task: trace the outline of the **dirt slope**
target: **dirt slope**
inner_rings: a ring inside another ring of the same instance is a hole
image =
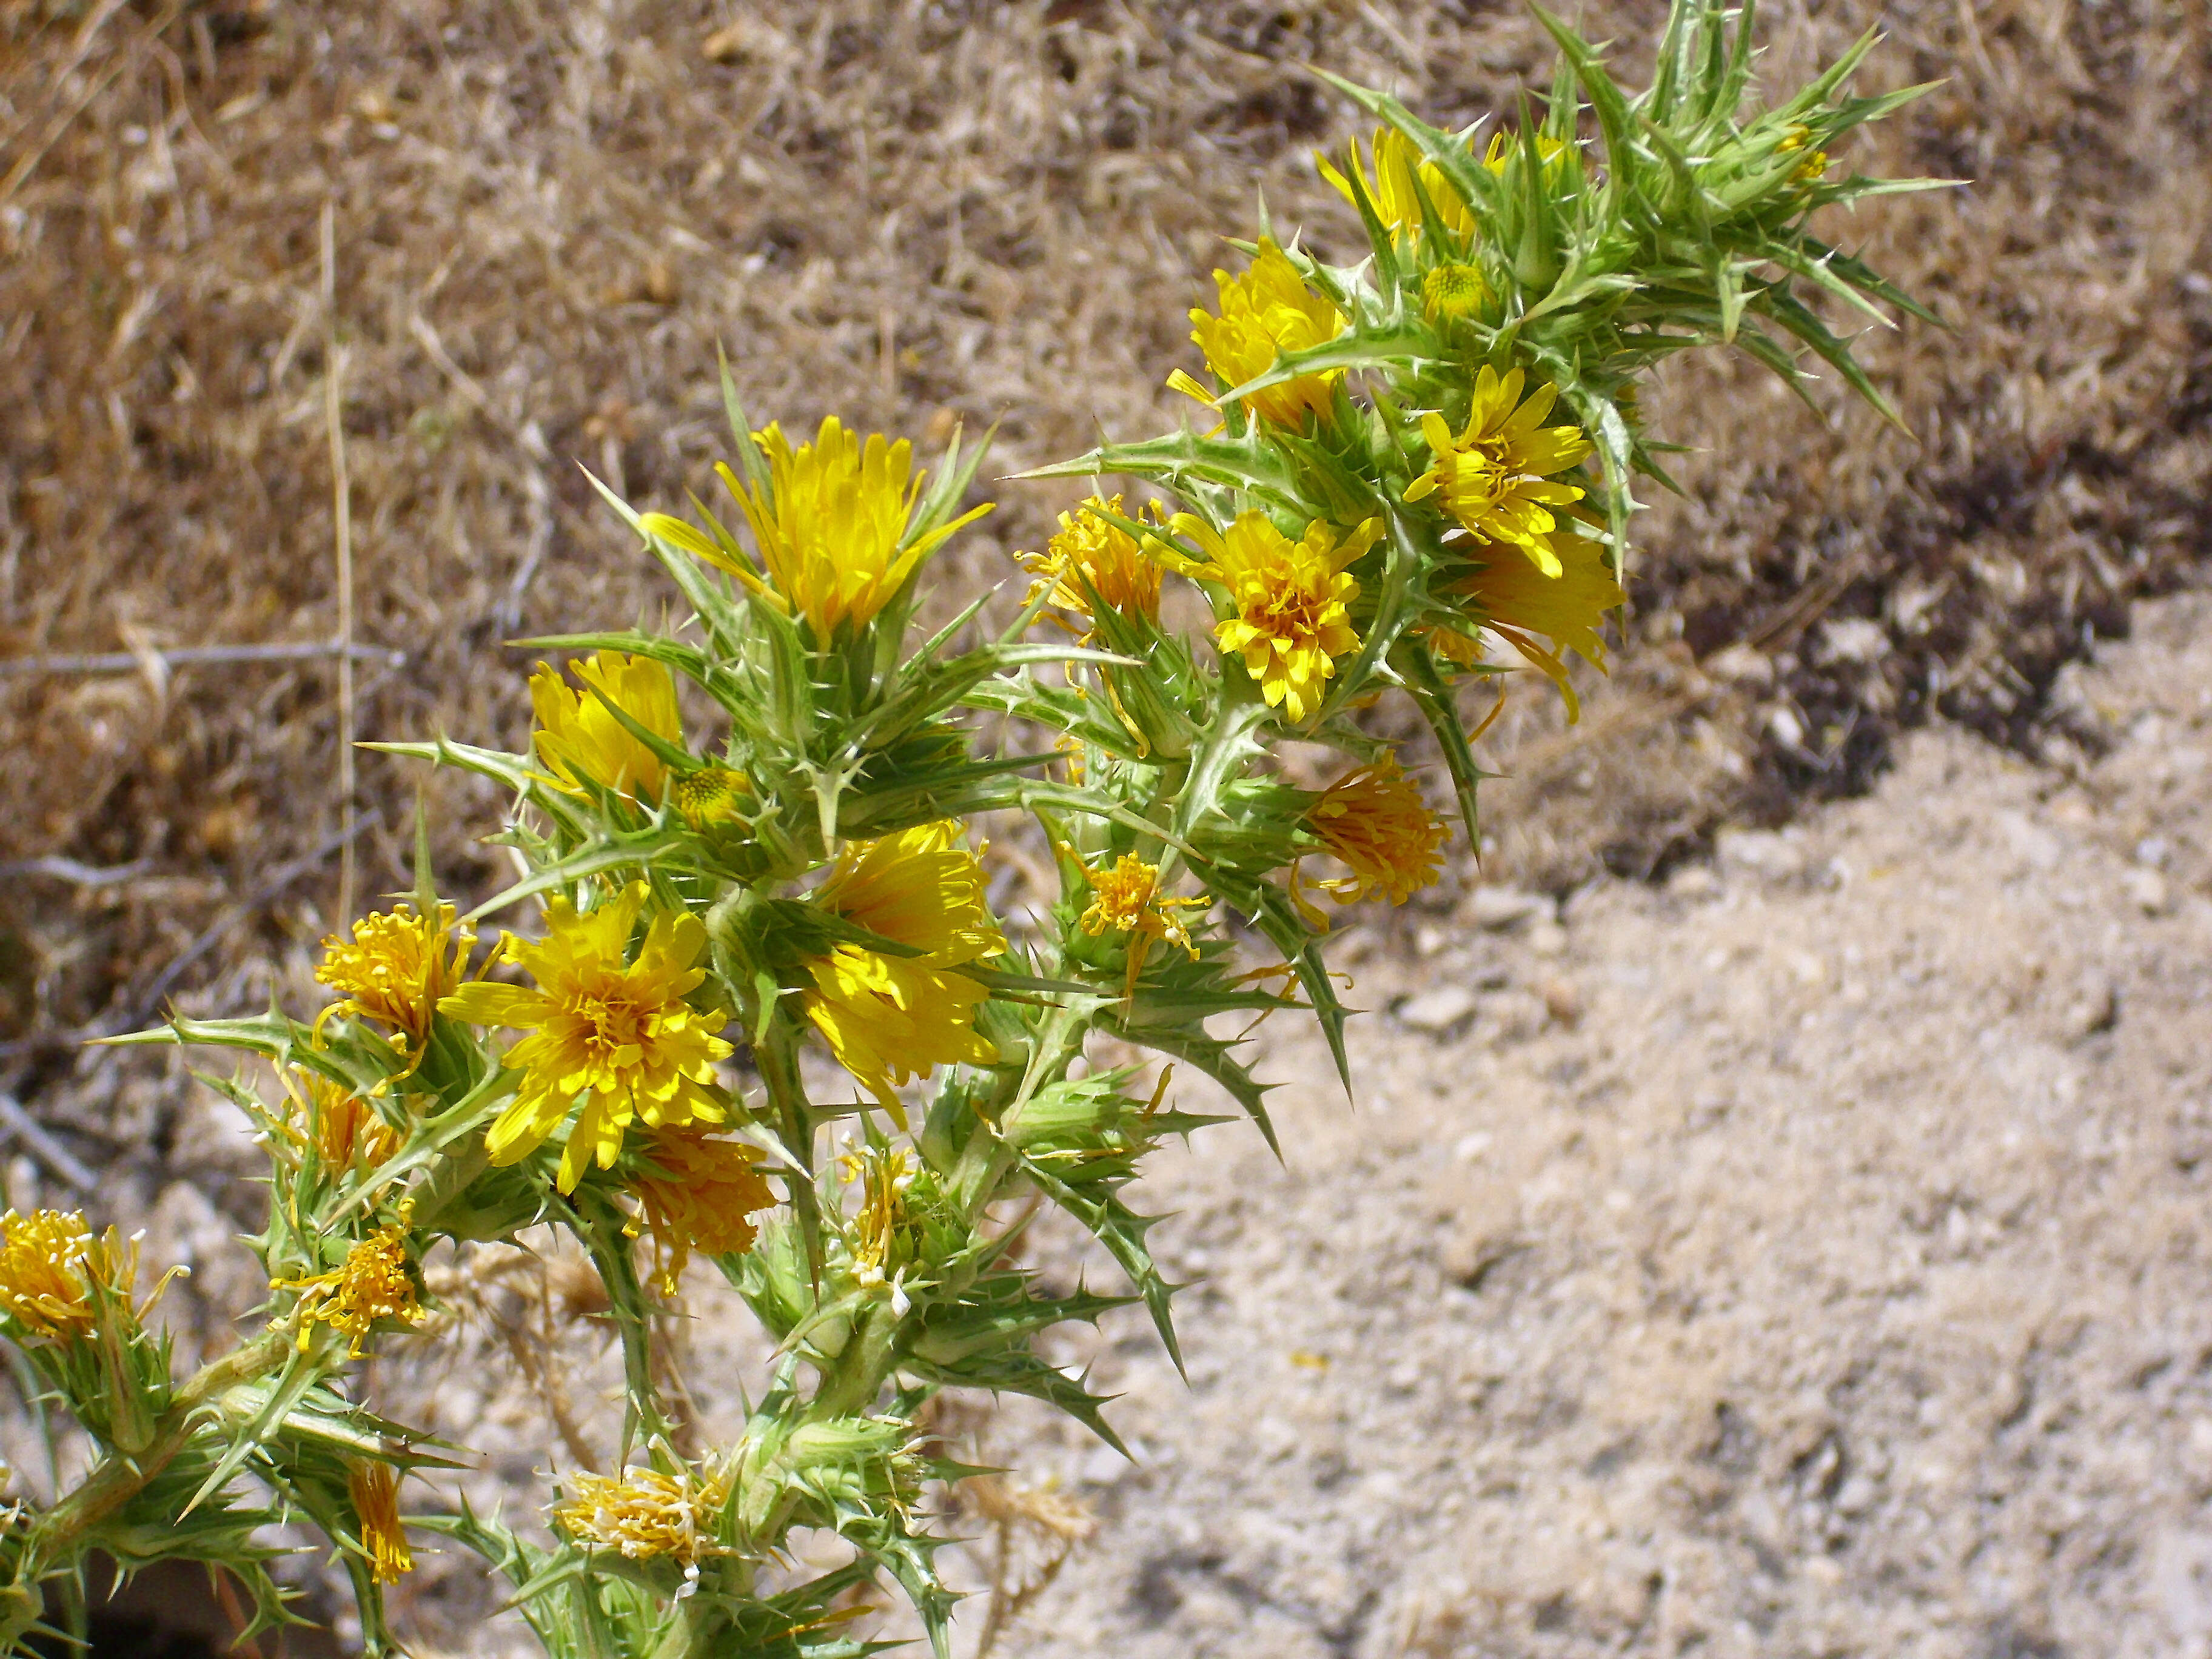
[[[1103,1528],[1004,1650],[1028,1659],[1640,1653],[2004,1656],[2203,1654],[2212,1639],[2212,1317],[2205,1190],[2212,1155],[2212,685],[2211,604],[2194,597],[2142,609],[2137,638],[2065,688],[2076,716],[2114,746],[2075,774],[2030,768],[1948,727],[1916,735],[1880,791],[1784,833],[1726,837],[1718,866],[1685,869],[1667,889],[1603,884],[1516,930],[1432,926],[1426,960],[1363,963],[1356,1000],[1399,1011],[1356,1025],[1357,1113],[1327,1085],[1320,1048],[1284,1022],[1270,1060],[1289,1167],[1279,1169],[1249,1132],[1218,1128],[1151,1182],[1173,1270],[1206,1279],[1186,1299],[1188,1390],[1135,1326],[1109,1329],[1095,1367],[1145,1457],[1133,1472],[1068,1437],[1003,1444],[1024,1468],[1051,1468],[1097,1506]]]

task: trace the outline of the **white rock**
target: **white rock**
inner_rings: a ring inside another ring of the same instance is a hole
[[[1443,1033],[1469,1018],[1476,1009],[1475,993],[1462,985],[1443,985],[1410,999],[1396,1010],[1400,1023],[1409,1029],[1433,1033]]]
[[[1552,901],[1543,894],[1503,886],[1479,886],[1468,896],[1465,908],[1467,916],[1476,927],[1490,930],[1504,931],[1519,927],[1553,911]]]

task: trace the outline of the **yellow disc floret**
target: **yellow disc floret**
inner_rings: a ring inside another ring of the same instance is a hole
[[[1517,368],[1502,378],[1487,364],[1480,371],[1466,427],[1455,438],[1440,414],[1428,414],[1420,422],[1433,457],[1433,465],[1406,490],[1404,500],[1412,503],[1439,491],[1446,510],[1465,531],[1486,541],[1517,546],[1546,576],[1557,578],[1563,563],[1553,543],[1559,522],[1553,509],[1570,506],[1586,493],[1577,487],[1552,481],[1553,476],[1579,465],[1592,451],[1578,426],[1542,426],[1557,399],[1556,387],[1544,383],[1522,400],[1523,371]]]
[[[816,988],[805,999],[809,1017],[842,1065],[902,1122],[895,1087],[945,1063],[990,1064],[997,1048],[974,1028],[975,1010],[989,994],[984,986],[954,969],[1006,949],[1003,937],[988,916],[981,866],[963,840],[959,825],[947,819],[846,848],[813,901],[834,915],[923,953],[899,957],[846,943],[808,964]]]
[[[38,1210],[25,1217],[11,1209],[0,1218],[0,1309],[22,1329],[36,1336],[64,1340],[90,1329],[96,1316],[92,1281],[100,1246],[80,1212]]]
[[[634,1119],[657,1128],[723,1119],[724,1109],[713,1091],[715,1063],[733,1051],[715,1032],[724,1018],[694,1009],[684,1000],[706,977],[694,964],[707,944],[704,925],[688,913],[656,914],[633,962],[628,950],[648,890],[635,882],[612,901],[581,915],[562,896],[549,902],[547,939],[530,945],[508,936],[501,950],[537,981],[537,989],[480,982],[465,987],[441,1006],[453,1018],[529,1031],[506,1055],[506,1063],[525,1073],[517,1097],[492,1124],[486,1139],[495,1164],[508,1165],[531,1154],[582,1102],[560,1163],[559,1188],[573,1192],[589,1163],[611,1167]]]
[[[1209,558],[1182,564],[1186,574],[1224,588],[1232,612],[1216,623],[1215,638],[1222,651],[1238,654],[1270,707],[1279,707],[1292,723],[1302,723],[1318,709],[1337,659],[1358,646],[1348,609],[1359,592],[1358,582],[1345,571],[1381,537],[1381,520],[1369,520],[1346,534],[1317,520],[1293,543],[1262,512],[1249,511],[1220,534],[1192,515],[1178,514],[1171,526],[1199,544]]]
[[[1333,304],[1309,289],[1289,258],[1272,240],[1262,240],[1250,268],[1241,277],[1217,270],[1219,316],[1194,308],[1188,313],[1194,328],[1191,338],[1204,351],[1208,367],[1227,389],[1267,374],[1281,355],[1324,344],[1344,332],[1346,319]],[[1247,402],[1261,418],[1285,427],[1301,427],[1309,415],[1326,418],[1333,404],[1333,386],[1345,371],[1333,369],[1296,378],[1252,394]]]

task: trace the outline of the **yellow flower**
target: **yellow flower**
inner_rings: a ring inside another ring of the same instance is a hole
[[[702,828],[710,823],[731,821],[740,815],[742,797],[750,793],[750,781],[744,775],[723,765],[709,764],[684,774],[675,781],[671,797],[678,811],[695,828]]]
[[[1079,920],[1086,933],[1097,938],[1111,930],[1133,935],[1128,945],[1125,998],[1133,995],[1151,944],[1158,939],[1179,945],[1194,961],[1200,954],[1177,910],[1209,908],[1211,901],[1206,898],[1163,897],[1158,895],[1158,868],[1133,854],[1125,854],[1109,868],[1085,870],[1093,901]]]
[[[813,442],[793,449],[775,423],[754,434],[769,465],[770,482],[765,489],[744,484],[726,465],[716,469],[745,515],[767,567],[768,583],[729,550],[678,521],[653,515],[653,528],[683,532],[673,538],[696,555],[736,574],[750,589],[788,614],[796,609],[825,645],[841,624],[864,627],[898,593],[923,559],[952,533],[992,510],[988,503],[927,533],[908,538],[911,518],[926,476],[913,471],[911,443],[872,434],[865,444],[834,416],[823,419]]]
[[[388,1464],[357,1459],[348,1465],[348,1489],[356,1516],[362,1552],[368,1562],[373,1580],[379,1584],[392,1584],[413,1570],[415,1561],[398,1513],[398,1475]]]
[[[1492,173],[1503,177],[1510,161],[1520,157],[1522,152],[1518,137],[1501,131],[1492,134],[1486,149],[1484,165]],[[1537,149],[1547,181],[1557,173],[1567,147],[1565,142],[1540,133],[1536,139]]]
[[[567,1479],[570,1497],[552,1508],[552,1519],[570,1538],[590,1547],[611,1549],[635,1561],[671,1556],[689,1568],[696,1565],[701,1555],[717,1553],[708,1536],[714,1515],[727,1499],[726,1480],[713,1478],[700,1482],[688,1471],[678,1476],[648,1466],[634,1466],[616,1478],[578,1471]]]
[[[743,1142],[712,1139],[691,1128],[659,1130],[646,1152],[646,1169],[632,1182],[643,1217],[663,1261],[660,1277],[664,1294],[672,1295],[694,1248],[713,1257],[750,1251],[758,1236],[749,1215],[775,1206],[777,1195],[752,1165],[763,1154]]]
[[[677,746],[684,743],[673,677],[665,665],[653,659],[604,650],[571,666],[590,690],[574,692],[550,665],[540,663],[528,686],[539,728],[533,735],[538,753],[566,793],[588,797],[591,784],[647,806],[659,805],[667,789],[669,769],[659,756],[622,724],[611,709],[618,708],[641,727]]]
[[[1158,566],[1144,553],[1135,538],[1091,509],[1122,516],[1123,496],[1118,493],[1110,498],[1092,497],[1073,512],[1059,514],[1060,532],[1049,539],[1043,554],[1024,553],[1017,556],[1036,578],[1027,598],[1032,602],[1042,592],[1049,592],[1049,603],[1091,618],[1094,598],[1126,617],[1157,619],[1163,578]]]
[[[1413,143],[1393,128],[1377,129],[1370,145],[1374,170],[1371,181],[1362,164],[1356,139],[1348,146],[1348,165],[1385,226],[1397,237],[1409,243],[1419,237],[1425,226],[1413,181],[1416,176],[1444,228],[1464,241],[1475,229],[1475,218],[1467,202],[1435,163],[1421,159]],[[1324,159],[1316,157],[1321,177],[1357,206],[1352,182]]]
[[[440,904],[434,915],[418,915],[404,902],[390,913],[372,913],[354,923],[350,944],[333,935],[325,939],[325,958],[314,974],[317,981],[342,993],[342,1000],[325,1008],[316,1020],[316,1029],[335,1014],[373,1019],[394,1029],[395,1045],[421,1056],[438,1003],[459,984],[459,944],[451,937],[455,916],[453,906]]]
[[[656,913],[634,962],[628,959],[629,943],[648,895],[645,884],[637,881],[597,909],[580,915],[564,897],[550,901],[546,940],[528,945],[508,935],[501,949],[537,981],[537,989],[483,982],[470,984],[441,1005],[454,1018],[530,1031],[506,1055],[506,1064],[525,1071],[518,1096],[491,1126],[486,1139],[495,1164],[514,1164],[537,1149],[581,1102],[563,1152],[557,1183],[562,1193],[573,1192],[592,1158],[603,1168],[613,1165],[633,1118],[656,1128],[722,1121],[725,1110],[712,1091],[714,1063],[732,1053],[732,1045],[714,1034],[724,1019],[692,1008],[684,1000],[706,977],[694,964],[707,943],[704,926],[687,911]]]
[[[846,943],[808,964],[817,988],[805,996],[808,1015],[839,1061],[903,1124],[894,1087],[945,1063],[988,1064],[998,1058],[995,1047],[973,1028],[975,1009],[989,995],[984,986],[951,969],[1005,950],[1005,941],[988,914],[981,866],[961,840],[960,826],[948,819],[846,848],[813,901],[842,919],[925,953],[915,957],[893,957]]]
[[[1571,718],[1579,712],[1562,657],[1570,649],[1603,672],[1607,658],[1601,628],[1605,614],[1625,603],[1626,592],[1606,562],[1602,546],[1585,538],[1559,532],[1552,542],[1561,567],[1558,577],[1546,577],[1511,550],[1484,544],[1474,550],[1479,562],[1471,574],[1450,584],[1449,591],[1462,602],[1472,627],[1495,632],[1554,682],[1567,701]],[[1431,641],[1451,659],[1463,662],[1480,661],[1480,646],[1463,633],[1438,632]],[[1554,647],[1547,651],[1529,635],[1549,637]]]
[[[1399,905],[1437,878],[1448,832],[1443,820],[1430,809],[1417,784],[1403,774],[1395,756],[1355,770],[1329,787],[1309,811],[1305,819],[1331,854],[1352,869],[1352,877],[1315,883],[1345,905],[1377,894]]]
[[[39,1210],[26,1217],[11,1209],[0,1218],[0,1310],[31,1334],[64,1340],[88,1332],[96,1318],[92,1279],[104,1265],[96,1261],[102,1246],[79,1212]]]
[[[1816,182],[1823,177],[1831,160],[1824,150],[1813,149],[1805,152],[1801,163],[1792,175],[1794,180],[1809,183]],[[1777,146],[1777,154],[1794,154],[1803,150],[1811,136],[1809,129],[1803,125],[1792,124]]]
[[[387,1160],[398,1147],[399,1136],[366,1099],[320,1074],[301,1068],[285,1081],[290,1116],[300,1121],[301,1127],[292,1130],[301,1144],[312,1145],[325,1170],[343,1170],[357,1164],[372,1169]]]
[[[1255,509],[1239,515],[1224,536],[1190,514],[1176,514],[1171,527],[1195,540],[1208,556],[1206,562],[1182,562],[1184,573],[1225,588],[1237,613],[1217,623],[1214,637],[1223,652],[1238,653],[1270,707],[1281,707],[1292,723],[1304,723],[1319,707],[1336,658],[1355,650],[1359,640],[1350,622],[1349,607],[1360,588],[1345,569],[1369,550],[1382,533],[1380,520],[1367,520],[1339,542],[1337,530],[1316,520],[1294,544]]]
[[[1226,389],[1266,374],[1280,355],[1327,343],[1345,331],[1346,319],[1329,301],[1309,289],[1291,259],[1271,240],[1263,240],[1249,270],[1239,278],[1216,270],[1220,314],[1218,318],[1195,307],[1189,312],[1194,341],[1204,352],[1208,366]],[[1325,419],[1333,405],[1333,385],[1345,371],[1334,369],[1302,376],[1251,395],[1248,404],[1264,419],[1285,427],[1301,426],[1309,414]],[[1185,377],[1174,384],[1188,392],[1195,386]]]
[[[1431,267],[1423,281],[1424,306],[1429,318],[1455,320],[1468,316],[1480,307],[1489,295],[1486,283],[1480,270],[1473,264],[1449,263]]]
[[[1558,577],[1563,568],[1553,538],[1559,522],[1551,509],[1582,500],[1583,489],[1549,480],[1578,464],[1591,453],[1591,447],[1576,425],[1541,426],[1557,398],[1556,388],[1547,382],[1522,400],[1523,370],[1516,368],[1501,379],[1487,364],[1480,371],[1466,428],[1455,439],[1440,414],[1424,415],[1420,424],[1435,460],[1431,469],[1409,485],[1404,498],[1410,504],[1441,489],[1444,507],[1464,529],[1482,539],[1518,546],[1546,576]]]
[[[349,1339],[352,1358],[362,1358],[366,1338],[377,1321],[392,1318],[412,1324],[421,1320],[415,1282],[410,1273],[403,1228],[390,1224],[351,1246],[345,1261],[337,1269],[298,1279],[272,1280],[272,1288],[290,1288],[302,1292],[295,1311],[299,1322],[298,1347],[304,1354],[308,1349],[314,1323],[326,1324]]]

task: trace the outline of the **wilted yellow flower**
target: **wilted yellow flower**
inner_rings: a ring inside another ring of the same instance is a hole
[[[1470,315],[1480,307],[1488,295],[1487,285],[1480,270],[1470,264],[1444,263],[1431,268],[1423,281],[1425,310],[1431,319],[1457,319]]]
[[[1206,898],[1163,897],[1158,894],[1158,868],[1134,854],[1124,854],[1113,866],[1102,869],[1085,868],[1085,874],[1092,892],[1092,902],[1079,921],[1085,932],[1097,938],[1109,930],[1133,934],[1128,949],[1125,996],[1133,994],[1152,943],[1161,939],[1180,945],[1194,961],[1200,954],[1177,909],[1206,909],[1211,903]]]
[[[398,1512],[398,1476],[390,1465],[367,1460],[355,1460],[348,1467],[348,1488],[356,1514],[362,1550],[368,1562],[372,1578],[379,1584],[392,1584],[413,1570],[415,1562]]]
[[[1123,496],[1118,493],[1108,499],[1094,496],[1074,510],[1059,514],[1060,531],[1050,538],[1044,552],[1019,554],[1019,562],[1036,577],[1027,599],[1033,602],[1041,592],[1049,592],[1049,603],[1092,618],[1094,598],[1126,617],[1157,619],[1163,578],[1159,566],[1146,555],[1135,538],[1091,509],[1122,516]]]
[[[974,1028],[975,1008],[989,995],[983,985],[952,969],[1006,949],[1003,938],[988,915],[981,866],[961,839],[960,825],[947,819],[846,848],[813,902],[849,922],[925,953],[916,957],[891,957],[846,943],[808,964],[817,988],[805,997],[808,1015],[839,1061],[902,1124],[903,1112],[894,1087],[945,1063],[987,1064],[997,1059],[997,1048]]]
[[[696,1565],[702,1554],[716,1553],[710,1537],[713,1514],[727,1500],[726,1480],[713,1478],[701,1482],[688,1471],[678,1476],[648,1466],[633,1466],[615,1478],[580,1471],[566,1478],[570,1497],[552,1507],[552,1519],[571,1538],[586,1547],[611,1549],[635,1561],[671,1556],[689,1568]]]
[[[861,1199],[852,1221],[854,1278],[862,1285],[875,1285],[896,1278],[901,1265],[898,1239],[908,1219],[905,1195],[914,1181],[914,1168],[908,1152],[902,1147],[869,1146],[839,1160],[847,1179],[860,1183]]]
[[[1186,574],[1225,587],[1237,613],[1217,623],[1214,635],[1222,651],[1237,653],[1270,707],[1281,707],[1292,723],[1304,723],[1319,707],[1336,658],[1355,650],[1359,640],[1350,622],[1349,606],[1360,591],[1357,580],[1344,572],[1381,537],[1381,520],[1370,519],[1346,535],[1316,520],[1294,544],[1261,511],[1243,513],[1222,535],[1191,514],[1176,514],[1171,527],[1198,543],[1209,558],[1182,564]]]
[[[646,1168],[632,1183],[645,1221],[662,1260],[661,1281],[665,1294],[672,1295],[693,1249],[715,1257],[751,1250],[758,1237],[750,1214],[775,1206],[777,1195],[753,1165],[763,1154],[744,1142],[712,1139],[692,1128],[669,1128],[656,1133],[646,1154]]]
[[[272,1281],[272,1288],[289,1288],[301,1292],[295,1312],[299,1322],[298,1347],[303,1354],[308,1349],[314,1323],[325,1323],[349,1339],[352,1358],[361,1358],[367,1336],[377,1321],[392,1318],[412,1324],[422,1319],[414,1279],[410,1273],[403,1227],[389,1224],[352,1245],[339,1268],[296,1279]]]
[[[1189,312],[1194,340],[1206,355],[1207,365],[1226,389],[1266,374],[1280,356],[1326,343],[1344,332],[1346,319],[1328,301],[1310,289],[1288,257],[1271,240],[1262,240],[1251,266],[1241,277],[1215,270],[1220,314],[1217,317],[1195,307]],[[1345,371],[1334,369],[1304,375],[1253,394],[1247,401],[1261,417],[1284,427],[1301,426],[1309,414],[1326,419],[1333,403],[1333,385]]]
[[[507,937],[501,948],[537,981],[537,990],[480,981],[467,986],[441,1005],[454,1018],[530,1031],[505,1057],[525,1073],[518,1096],[493,1124],[486,1138],[495,1164],[518,1163],[541,1145],[583,1097],[559,1168],[559,1190],[573,1192],[590,1160],[611,1167],[633,1118],[656,1127],[721,1121],[725,1111],[712,1092],[714,1063],[733,1049],[714,1033],[724,1018],[695,1010],[684,1000],[706,977],[694,964],[707,943],[704,926],[688,912],[656,914],[634,963],[628,959],[629,943],[648,894],[640,881],[598,908],[581,915],[562,896],[548,902],[548,938],[534,945]]]
[[[11,1209],[0,1218],[0,1309],[33,1335],[64,1340],[88,1332],[96,1316],[91,1279],[98,1268],[93,1259],[101,1248],[80,1212],[39,1210],[25,1217]]]
[[[362,1097],[318,1073],[300,1068],[284,1082],[293,1117],[299,1119],[301,1128],[293,1132],[313,1148],[325,1170],[343,1170],[358,1163],[364,1168],[374,1168],[389,1158],[398,1146],[399,1135]]]
[[[1601,629],[1604,616],[1625,602],[1626,592],[1606,561],[1603,547],[1589,538],[1561,532],[1551,538],[1562,568],[1557,578],[1542,575],[1514,550],[1486,545],[1474,550],[1480,562],[1471,574],[1452,583],[1449,591],[1463,604],[1471,625],[1495,632],[1555,683],[1567,701],[1571,716],[1578,713],[1576,696],[1561,657],[1570,649],[1602,672],[1607,668],[1607,653]],[[1456,661],[1480,660],[1480,646],[1467,635],[1440,631],[1431,641]],[[1548,651],[1530,637],[1534,634],[1550,638],[1554,648]]]
[[[1425,222],[1413,180],[1417,177],[1443,225],[1462,241],[1475,230],[1474,216],[1464,198],[1435,163],[1423,159],[1412,142],[1393,128],[1377,128],[1370,145],[1373,164],[1372,179],[1363,167],[1356,139],[1348,147],[1348,165],[1385,226],[1398,238],[1409,242],[1420,235]],[[1352,181],[1322,157],[1316,157],[1319,175],[1357,206]]]
[[[1468,424],[1455,439],[1440,414],[1424,415],[1420,424],[1435,460],[1432,468],[1408,486],[1404,499],[1413,503],[1440,489],[1445,508],[1465,530],[1485,541],[1516,545],[1547,576],[1559,577],[1563,565],[1552,541],[1559,522],[1551,509],[1580,501],[1585,491],[1550,479],[1578,464],[1592,452],[1579,427],[1540,425],[1556,402],[1556,388],[1547,382],[1522,400],[1523,371],[1516,368],[1502,379],[1486,364],[1478,375]]]
[[[1312,884],[1332,893],[1339,903],[1350,903],[1377,894],[1399,905],[1437,878],[1448,832],[1443,820],[1430,809],[1417,784],[1402,772],[1395,756],[1356,769],[1328,787],[1306,814],[1307,822],[1333,854],[1351,869],[1352,876]]]
[[[528,686],[539,728],[533,736],[538,755],[565,793],[586,797],[591,784],[647,806],[659,805],[668,787],[669,769],[660,757],[616,717],[617,708],[643,729],[679,748],[684,743],[673,677],[666,666],[654,659],[604,650],[570,666],[589,689],[581,694],[571,689],[553,667],[540,663]]]
[[[766,585],[743,560],[695,531],[677,538],[690,550],[738,576],[753,592],[805,617],[823,644],[843,623],[864,627],[896,596],[923,559],[952,533],[992,510],[988,504],[910,540],[908,528],[926,476],[914,472],[911,442],[872,434],[864,445],[833,416],[823,421],[813,442],[794,450],[775,423],[754,434],[769,465],[770,481],[765,490],[745,484],[725,465],[717,469],[751,526],[769,572]]]
[[[459,983],[460,944],[451,936],[456,914],[453,906],[440,903],[434,915],[416,915],[410,906],[402,902],[391,913],[374,913],[354,922],[351,943],[333,935],[325,939],[325,958],[315,972],[317,981],[342,993],[340,1000],[323,1009],[315,1028],[336,1014],[369,1018],[394,1028],[396,1044],[421,1056],[438,1003]]]

